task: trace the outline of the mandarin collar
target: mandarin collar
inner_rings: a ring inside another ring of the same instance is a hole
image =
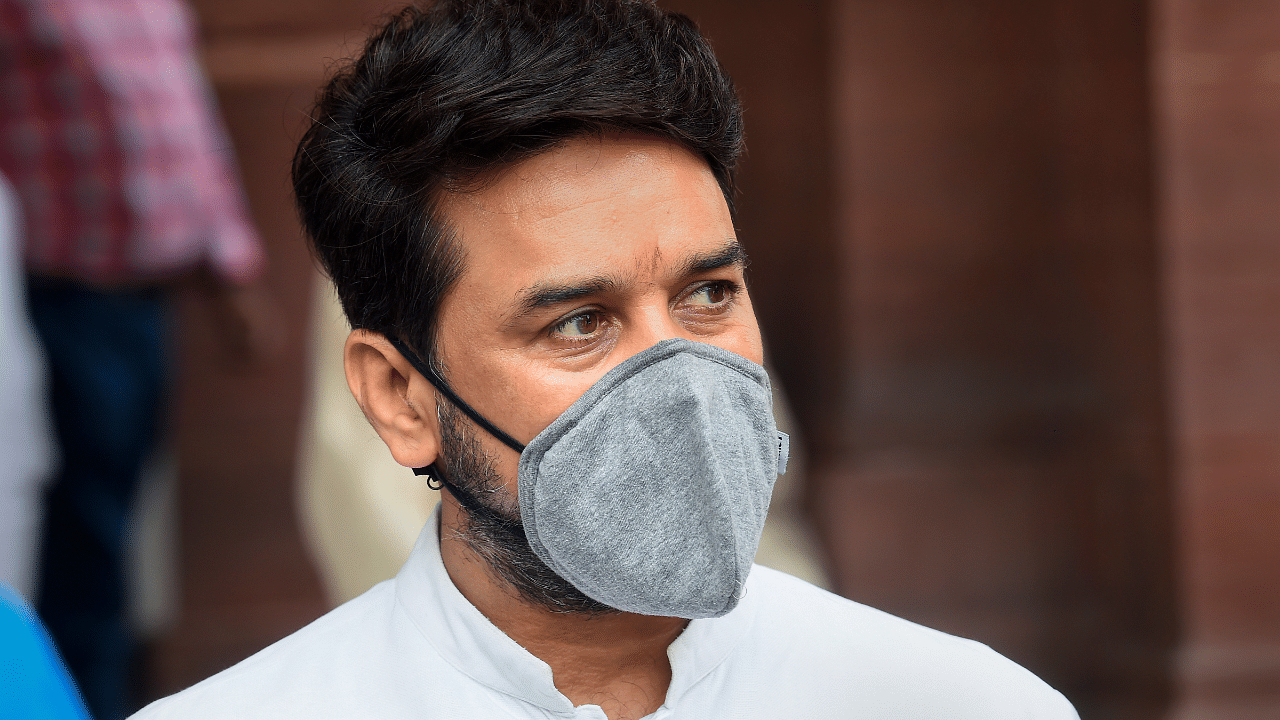
[[[464,597],[449,578],[440,554],[439,533],[440,508],[438,504],[417,540],[408,560],[396,576],[395,590],[397,601],[430,645],[454,668],[489,689],[518,698],[555,714],[572,715],[574,704],[555,687],[551,667],[507,636]],[[673,671],[665,705],[674,706],[686,692],[719,666],[742,640],[753,623],[757,604],[752,598],[752,577],[737,608],[720,618],[692,620],[681,635],[667,648]]]

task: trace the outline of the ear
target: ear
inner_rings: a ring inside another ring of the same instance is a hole
[[[387,446],[398,463],[411,468],[422,467],[434,463],[439,454],[440,441],[435,390],[381,334],[358,329],[351,332],[344,346],[344,368],[349,387],[366,418]]]

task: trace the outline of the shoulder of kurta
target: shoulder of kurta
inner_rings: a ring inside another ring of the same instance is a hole
[[[375,637],[385,633],[395,603],[392,581],[387,581],[324,615],[301,629],[240,662],[180,692],[152,703],[133,716],[129,720],[245,720],[302,717],[322,718],[338,708],[322,706],[334,697],[340,697],[344,687],[359,684],[360,667],[377,657]]]
[[[757,566],[747,587],[758,606],[756,621],[748,643],[750,654],[768,667],[755,669],[760,676],[827,695],[824,701],[847,701],[863,711],[880,707],[890,715],[910,707],[912,717],[987,720],[1075,720],[1079,718],[1069,702],[1057,691],[1025,669],[981,643],[940,632],[830,593],[784,573]],[[767,658],[786,659],[771,663]]]

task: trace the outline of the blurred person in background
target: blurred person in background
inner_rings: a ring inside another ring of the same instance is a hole
[[[29,311],[49,364],[49,400],[62,463],[45,496],[37,607],[97,720],[125,717],[131,708],[130,677],[136,642],[126,622],[123,565],[129,516],[140,473],[161,429],[168,377],[169,295],[180,284],[199,286],[218,315],[229,349],[240,357],[270,345],[271,303],[259,283],[265,259],[235,176],[231,148],[196,60],[192,13],[180,0],[0,0],[0,166],[20,199]]]
[[[348,388],[396,461],[445,491],[398,575],[221,674],[144,708],[139,719],[410,718],[854,718],[1074,720],[1072,705],[1038,678],[984,646],[914,625],[753,564],[773,484],[786,465],[787,441],[777,432],[760,334],[745,279],[747,257],[733,230],[734,175],[743,140],[741,109],[732,85],[692,21],[642,0],[443,0],[394,15],[325,89],[294,159],[294,186],[305,227],[353,326],[343,351]]]
[[[89,720],[86,708],[47,633],[27,603],[7,586],[0,581],[0,669],[0,718],[19,720]]]

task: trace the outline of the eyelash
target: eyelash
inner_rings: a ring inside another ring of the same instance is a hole
[[[719,289],[725,292],[727,296],[723,302],[715,307],[716,310],[727,309],[733,305],[737,299],[741,288],[738,283],[730,280],[720,280],[702,284],[692,289],[685,297],[688,297],[701,291],[708,290]]]
[[[572,315],[552,325],[549,332],[553,336],[560,333],[571,324],[580,319],[594,314],[601,315],[603,311],[596,309],[576,312]],[[572,342],[583,342],[583,339],[577,339],[563,338]]]

